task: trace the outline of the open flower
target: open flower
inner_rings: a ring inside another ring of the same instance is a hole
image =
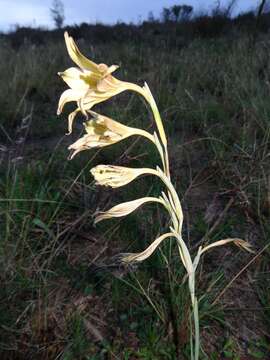
[[[90,170],[95,179],[97,184],[105,186],[109,186],[115,188],[123,186],[129,183],[135,179],[139,176],[148,174],[157,175],[157,171],[153,169],[147,168],[131,168],[119,166],[107,165],[99,165]]]
[[[85,150],[93,148],[97,148],[108,146],[116,143],[124,139],[134,135],[139,135],[143,136],[147,138],[153,142],[155,141],[154,136],[147,132],[143,130],[136,128],[126,126],[120,123],[102,115],[100,115],[91,111],[92,119],[84,124],[87,133],[81,138],[74,143],[69,146],[69,149],[74,151],[71,157],[72,158],[79,152]]]
[[[65,31],[65,41],[69,55],[74,62],[79,68],[72,67],[63,72],[58,73],[71,89],[64,91],[60,98],[57,113],[61,113],[65,104],[69,102],[76,101],[78,106],[76,110],[69,115],[69,132],[71,132],[72,123],[77,113],[80,111],[87,116],[86,111],[92,108],[94,105],[104,101],[128,89],[143,93],[143,89],[137,85],[119,80],[111,75],[118,67],[117,65],[108,66],[105,64],[97,64],[87,58],[80,52],[73,39]]]

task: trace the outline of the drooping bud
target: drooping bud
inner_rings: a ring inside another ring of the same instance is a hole
[[[113,218],[122,217],[127,215],[131,213],[141,206],[142,205],[146,203],[152,202],[156,202],[160,203],[164,205],[164,201],[162,199],[153,197],[145,197],[143,198],[142,198],[131,201],[126,202],[119,204],[104,212],[98,212],[96,215],[95,220],[95,224],[103,220]]]
[[[98,185],[107,186],[114,188],[120,187],[125,185],[129,183],[138,177],[142,175],[149,175],[147,174],[157,175],[157,171],[153,169],[147,168],[131,168],[119,166],[107,165],[99,165],[91,169],[91,173],[94,177]]]

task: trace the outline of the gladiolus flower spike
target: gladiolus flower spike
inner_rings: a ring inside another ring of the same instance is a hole
[[[187,245],[182,236],[183,213],[181,203],[170,176],[169,158],[167,148],[167,140],[161,116],[153,96],[147,84],[143,86],[119,80],[111,74],[119,67],[114,65],[97,64],[84,56],[79,50],[73,39],[65,32],[65,40],[69,56],[78,67],[72,67],[59,74],[69,87],[60,97],[57,114],[61,113],[66,103],[75,101],[78,107],[68,116],[68,129],[71,134],[73,121],[76,115],[81,111],[86,117],[85,134],[68,148],[73,151],[71,158],[81,151],[97,148],[103,148],[117,143],[131,136],[137,135],[147,138],[156,148],[161,157],[163,168],[134,168],[112,165],[98,165],[90,171],[98,185],[116,188],[124,186],[141,176],[149,175],[158,177],[162,182],[165,190],[157,197],[148,196],[118,204],[108,210],[96,213],[95,223],[108,219],[126,216],[133,212],[146,203],[158,203],[163,205],[170,218],[169,232],[160,235],[144,250],[138,253],[125,254],[121,257],[124,264],[145,261],[162,244],[165,239],[171,238],[175,239],[178,248],[180,260],[187,273],[194,325],[191,338],[191,359],[199,360],[199,349],[200,345],[198,303],[195,292],[195,274],[202,254],[213,248],[227,244],[232,243],[248,251],[252,251],[249,244],[242,239],[234,238],[219,240],[204,247],[200,246],[193,260]],[[158,131],[151,134],[144,130],[125,125],[108,117],[93,112],[92,108],[97,104],[107,100],[116,95],[127,90],[132,90],[144,97],[151,110]],[[92,118],[88,119],[89,114]]]

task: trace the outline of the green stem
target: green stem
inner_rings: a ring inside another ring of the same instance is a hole
[[[199,355],[200,339],[199,321],[198,304],[197,298],[195,296],[193,310],[194,322],[195,340],[194,359],[197,360],[199,359]]]

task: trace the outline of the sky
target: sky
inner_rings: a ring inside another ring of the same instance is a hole
[[[149,12],[152,11],[155,17],[159,17],[162,8],[171,6],[177,4],[185,4],[192,5],[195,11],[205,11],[216,5],[216,0],[122,0],[62,0],[65,10],[65,24],[72,24],[84,22],[92,22],[90,23],[101,22],[107,24],[112,24],[118,21],[131,22],[135,23],[141,20],[147,19]],[[5,31],[11,29],[17,24],[21,25],[53,27],[53,23],[50,14],[50,8],[52,4],[52,0],[0,0],[0,29]],[[234,12],[237,13],[253,8],[258,4],[259,0],[238,0]],[[221,5],[226,5],[229,0],[221,0]]]

